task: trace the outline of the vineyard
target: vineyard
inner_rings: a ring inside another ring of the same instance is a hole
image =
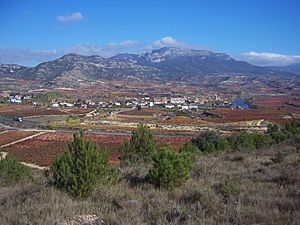
[[[0,146],[5,145],[10,143],[21,139],[35,134],[38,132],[24,131],[8,131],[6,132],[0,133]]]
[[[253,102],[254,105],[264,108],[276,109],[281,108],[289,109],[289,111],[296,111],[300,112],[300,109],[295,107],[291,107],[290,104],[299,105],[300,103],[300,98],[295,96],[279,96],[275,97],[262,97],[256,98]]]
[[[0,104],[0,111],[4,111],[8,110],[19,109],[26,107],[30,106],[29,105],[17,104]]]
[[[209,111],[214,114],[219,116],[220,117],[210,118],[206,119],[207,121],[219,123],[234,122],[265,119],[263,120],[265,120],[283,123],[287,120],[286,117],[290,115],[289,111],[285,110],[273,109],[223,109],[219,108],[221,109],[213,109]]]
[[[72,133],[47,133],[37,137],[6,147],[3,150],[14,156],[18,160],[27,162],[35,164],[42,166],[47,166],[51,165],[58,156],[63,153],[65,147],[68,141],[72,140]],[[105,149],[109,150],[110,154],[110,161],[113,165],[119,162],[119,153],[118,151],[121,144],[124,140],[129,140],[131,136],[127,135],[121,135],[107,134],[103,135],[97,134],[87,134],[86,138],[91,140],[99,145],[101,149]],[[191,139],[188,137],[158,137],[157,140],[157,144],[161,145],[164,144],[168,144],[172,146],[176,149],[178,149],[186,142]]]
[[[0,115],[2,116],[11,117],[28,117],[32,116],[49,115],[58,115],[77,114],[84,114],[89,112],[93,110],[89,109],[81,109],[77,108],[73,109],[59,109],[40,107],[34,107],[30,108],[24,109],[19,109],[3,111],[0,111]]]
[[[193,119],[189,117],[185,116],[177,116],[173,117],[169,117],[166,119],[158,121],[161,123],[170,124],[183,124],[181,125],[187,124],[191,124],[196,125],[205,124],[206,122],[202,120],[198,119]]]
[[[140,110],[137,110],[137,109],[121,112],[117,114],[121,115],[136,116],[154,116],[158,114],[166,114],[167,112],[168,111],[158,108],[144,108]]]

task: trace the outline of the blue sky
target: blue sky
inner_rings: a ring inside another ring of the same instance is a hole
[[[166,46],[174,46],[186,48],[207,49],[219,52],[225,52],[236,58],[260,65],[285,65],[300,61],[300,0],[294,0],[168,0],[144,0],[108,0],[104,1],[98,0],[2,0],[0,4],[0,22],[1,26],[0,43],[0,62],[15,63],[26,65],[34,65],[40,62],[54,59],[66,53],[73,52],[86,55],[97,54],[107,57],[124,52],[140,52]]]

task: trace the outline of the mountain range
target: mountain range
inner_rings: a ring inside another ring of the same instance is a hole
[[[206,50],[200,50],[186,49],[171,47],[166,47],[140,54],[119,54],[109,58],[105,58],[96,55],[90,56],[86,56],[75,54],[67,54],[58,59],[52,61],[44,62],[34,67],[28,67],[12,64],[0,64],[0,77],[7,77],[19,79],[32,80],[58,84],[74,84],[84,81],[91,81],[99,79],[109,79],[113,80],[130,79],[134,80],[181,81],[185,81],[194,80],[203,75],[226,74],[260,75],[277,74],[288,74],[293,75],[300,74],[300,63],[282,67],[266,67],[256,66],[246,62],[233,59],[230,55],[223,53],[218,53]]]

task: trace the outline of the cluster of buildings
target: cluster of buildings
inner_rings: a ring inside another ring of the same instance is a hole
[[[194,110],[198,109],[199,102],[192,100],[186,97],[173,97],[169,98],[163,97],[157,97],[153,98],[149,97],[144,97],[140,99],[135,98],[129,99],[125,99],[113,101],[97,101],[89,100],[73,102],[59,101],[58,100],[50,102],[50,107],[67,107],[90,108],[116,108],[123,107],[134,108],[134,107],[138,108],[142,108],[158,106],[163,107],[167,109],[173,109],[175,108],[185,110]]]
[[[134,98],[125,98],[114,100],[97,100],[93,99],[85,100],[78,100],[74,102],[69,101],[66,99],[62,100],[61,98],[59,99],[52,100],[48,103],[49,107],[57,108],[60,107],[66,107],[89,108],[119,108],[123,107],[134,108],[141,108],[159,106],[168,109],[191,110],[196,110],[200,107],[227,106],[228,102],[220,97],[216,94],[198,97],[191,97],[179,95],[170,96],[166,97],[158,97],[146,96]],[[1,97],[4,97],[11,103],[17,103],[30,102],[34,105],[38,104],[34,101],[34,95],[14,95],[7,93],[3,96],[3,92]]]
[[[10,103],[14,103],[19,104],[33,100],[32,99],[32,95],[13,94],[12,94],[5,92],[3,94],[2,92],[0,96],[3,101]]]

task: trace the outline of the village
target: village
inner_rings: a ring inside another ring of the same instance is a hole
[[[10,93],[5,91],[5,92],[0,93],[0,103],[19,104],[31,104],[35,106],[47,106],[53,108],[65,107],[86,108],[136,108],[138,109],[150,107],[161,107],[167,109],[189,110],[193,110],[216,107],[222,107],[226,108],[233,107],[240,107],[232,104],[232,99],[221,97],[216,93],[211,95],[196,97],[185,96],[176,94],[165,94],[169,97],[164,96],[162,97],[144,96],[137,98],[125,98],[106,101],[101,99],[101,97],[98,99],[78,99],[74,101],[56,93],[56,98],[48,98],[47,94],[39,93],[31,94],[25,93],[27,94],[18,94]],[[40,102],[42,94],[46,97]]]

